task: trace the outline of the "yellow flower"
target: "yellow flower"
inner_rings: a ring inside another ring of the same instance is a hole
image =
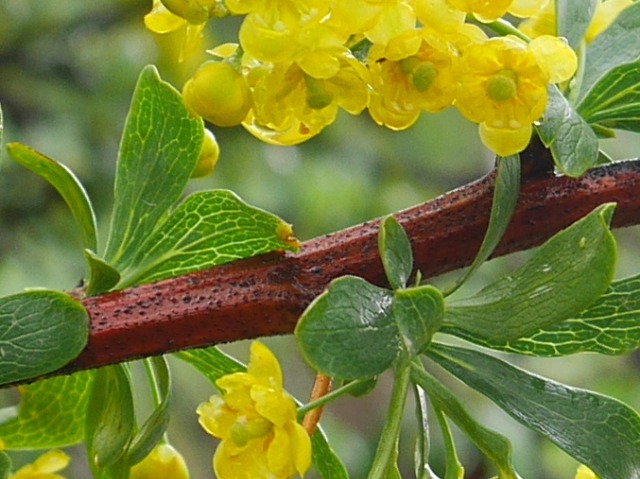
[[[154,33],[161,35],[172,33],[178,35],[182,44],[179,60],[182,61],[199,53],[202,45],[202,32],[206,22],[194,24],[168,10],[160,0],[154,0],[151,11],[145,15],[144,22],[147,29]]]
[[[64,476],[55,473],[63,469],[68,465],[70,458],[60,450],[53,450],[44,454],[38,458],[33,463],[24,466],[10,476],[10,479],[65,479]]]
[[[546,107],[548,83],[565,81],[574,74],[577,62],[574,53],[562,40],[545,36],[537,38],[528,45],[512,36],[488,39],[485,43],[470,45],[463,53],[460,63],[460,87],[457,94],[455,105],[466,118],[480,124],[481,139],[486,146],[501,156],[505,156],[517,153],[526,147],[532,130],[532,123],[541,117]]]
[[[452,53],[448,43],[433,35],[423,32],[418,49],[416,53],[399,60],[392,60],[385,57],[383,52],[379,52],[376,44],[370,49],[369,64],[373,91],[370,96],[369,112],[376,123],[398,130],[408,128],[416,121],[422,110],[437,112],[452,104],[457,86],[457,81],[454,74],[454,66],[457,59]]]
[[[279,364],[269,349],[255,340],[251,346],[249,363],[247,372],[230,374],[219,379],[215,384],[222,390],[222,396],[215,395],[197,408],[200,423],[207,432],[221,440],[213,459],[214,472],[219,479],[287,479],[297,474],[303,475],[310,466],[311,446],[310,439],[305,430],[296,421],[296,405],[282,388],[282,376]]]
[[[586,466],[582,465],[580,465],[577,470],[576,472],[575,479],[599,479],[597,475]]]
[[[599,0],[591,22],[585,34],[585,39],[586,43],[590,43],[612,23],[622,10],[634,3],[633,0]],[[530,18],[522,22],[518,27],[525,35],[533,38],[542,35],[556,35],[555,1],[548,1],[538,12]]]
[[[173,447],[169,444],[158,444],[151,452],[151,453],[140,462],[132,467],[129,477],[129,479],[157,479],[161,478],[176,479],[189,479],[189,473],[185,462],[181,454]]]
[[[191,111],[215,125],[225,127],[239,125],[246,116],[252,105],[251,91],[242,73],[238,71],[227,61],[211,61],[202,64],[190,80],[184,85],[182,93],[185,104]]]
[[[448,0],[451,5],[455,8],[466,13],[473,13],[479,20],[488,22],[496,20],[505,14],[513,0]]]

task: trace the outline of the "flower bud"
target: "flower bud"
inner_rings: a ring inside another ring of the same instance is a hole
[[[250,109],[252,104],[251,92],[245,78],[228,63],[224,62],[207,62],[202,65],[185,85],[182,92],[185,105],[193,112],[215,125],[225,127],[239,125],[246,116]]]
[[[211,173],[215,167],[219,158],[220,150],[219,146],[213,133],[209,130],[205,129],[203,141],[198,161],[191,176],[193,178],[197,178],[205,176]]]
[[[132,467],[130,474],[129,479],[156,479],[160,478],[183,479],[189,479],[189,473],[185,462],[181,454],[172,446],[168,444],[158,444],[151,452],[151,453],[140,462]]]

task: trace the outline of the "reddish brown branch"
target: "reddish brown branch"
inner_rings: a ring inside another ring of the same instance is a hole
[[[300,314],[313,298],[334,278],[348,274],[358,275],[376,284],[386,283],[377,250],[378,220],[303,243],[299,254],[270,254],[155,283],[82,300],[90,315],[91,330],[88,345],[82,354],[62,372],[95,367],[140,357],[241,339],[291,333]],[[618,202],[613,224],[617,227],[640,223],[640,162],[626,162],[593,170],[580,180],[544,175],[527,179],[522,186],[520,199],[511,224],[496,252],[501,255],[535,246],[604,202]],[[472,260],[480,244],[487,224],[491,204],[494,176],[488,176],[429,202],[395,214],[411,238],[416,264],[426,278],[468,265]]]

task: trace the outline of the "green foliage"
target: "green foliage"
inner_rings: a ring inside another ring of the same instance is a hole
[[[440,411],[452,420],[497,467],[500,479],[515,479],[519,477],[512,465],[511,458],[511,443],[503,436],[486,428],[473,419],[458,400],[455,395],[429,374],[422,367],[413,367],[412,372],[412,380],[426,392],[434,408]]]
[[[452,288],[446,291],[445,295],[451,294],[467,280],[490,256],[500,241],[509,224],[517,203],[520,189],[521,166],[519,154],[509,157],[497,158],[497,169],[489,223],[480,248],[473,262]]]
[[[104,257],[119,270],[130,267],[145,241],[182,194],[196,164],[203,139],[203,120],[190,117],[177,91],[166,82],[161,81],[155,67],[146,67],[141,74],[136,87],[120,145],[114,190],[114,207],[109,236]]]
[[[615,266],[616,250],[615,241],[608,228],[613,211],[613,204],[600,206],[589,215],[555,236],[538,249],[525,265],[512,274],[489,285],[472,297],[448,302],[445,318],[445,330],[473,341],[478,338],[484,341],[508,341],[528,335],[539,329],[553,325],[583,310],[605,292],[611,281]]]
[[[628,63],[637,61],[640,56],[640,4],[634,3],[622,11],[610,26],[604,32],[597,36],[587,49],[586,54],[584,75],[581,86],[582,98],[591,95],[591,91],[601,78],[616,67]]]
[[[599,149],[596,134],[583,117],[578,114],[566,98],[555,85],[549,85],[548,90],[548,103],[541,123],[537,128],[538,133],[545,146],[549,148],[552,154],[556,168],[562,173],[568,176],[575,177],[580,176],[595,165],[599,157],[598,153]]]
[[[135,416],[129,374],[125,365],[120,364],[97,369],[90,396],[86,416],[86,444],[87,454],[94,477],[107,479],[120,477],[128,469],[128,465],[124,459],[127,448],[133,434],[135,426]]]
[[[40,290],[20,293],[0,298],[0,343],[2,352],[0,356],[0,385],[27,379],[59,369],[77,356],[86,344],[88,333],[88,317],[86,311],[78,301],[63,293],[55,291]],[[59,340],[66,337],[65,341]]]
[[[95,372],[90,371],[43,380],[21,387],[21,401],[18,407],[0,410],[0,415],[5,419],[0,425],[0,436],[6,448],[12,450],[40,449],[62,447],[79,443],[85,436],[85,414]]]
[[[187,198],[166,220],[162,221],[139,247],[131,269],[122,272],[126,278],[120,286],[157,281],[255,255],[276,250],[297,250],[297,242],[292,240],[290,227],[279,218],[262,210],[249,206],[231,192],[223,190],[214,190],[195,193]]]
[[[640,416],[629,407],[614,399],[592,392],[574,388],[530,374],[503,361],[483,353],[457,347],[434,344],[428,351],[429,357],[467,384],[487,396],[514,418],[545,436],[570,455],[587,465],[603,479],[632,478],[640,468]]]
[[[608,71],[594,86],[578,107],[578,112],[587,122],[605,127],[640,132],[640,60],[615,67]]]
[[[503,342],[493,340],[483,341],[475,340],[478,344],[498,350],[541,357],[557,357],[582,352],[595,352],[603,354],[616,355],[628,353],[640,348],[640,274],[632,277],[613,282],[605,293],[586,309],[578,314],[550,327],[544,328],[515,340]]]
[[[389,283],[393,289],[404,288],[407,284],[413,268],[413,256],[409,240],[404,230],[392,216],[388,216],[381,221],[378,239],[378,247],[385,272],[388,279]]]
[[[570,46],[575,49],[579,48],[585,33],[592,19],[598,0],[555,0],[556,35],[566,38]]]
[[[344,465],[340,460],[329,444],[327,439],[322,430],[318,428],[311,437],[312,445],[312,461],[319,475],[323,479],[348,479],[349,475]]]
[[[95,251],[97,247],[96,218],[90,200],[84,188],[72,171],[65,166],[19,143],[12,143],[6,146],[13,160],[42,178],[57,190],[69,208],[81,233],[83,247]]]

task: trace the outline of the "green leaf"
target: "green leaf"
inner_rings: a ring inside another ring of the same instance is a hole
[[[0,384],[6,384],[36,377],[60,368],[76,357],[86,345],[88,334],[88,315],[82,304],[73,298],[61,292],[45,290],[39,290],[20,293],[0,298]]]
[[[85,292],[87,296],[94,296],[111,290],[120,281],[120,273],[91,250],[85,249],[84,252],[85,259],[89,267],[89,277]]]
[[[137,83],[121,141],[116,172],[114,203],[110,232],[104,256],[105,260],[119,270],[131,266],[133,260],[159,221],[165,218],[171,208],[181,196],[195,167],[203,140],[204,130],[202,120],[191,117],[183,104],[180,94],[167,83],[161,81],[155,68],[149,65],[142,72]]]
[[[582,41],[595,11],[597,0],[555,0],[556,24],[556,35],[567,38],[569,44],[573,49],[577,49]]]
[[[170,415],[169,410],[171,399],[171,382],[170,371],[166,359],[162,356],[159,356],[146,359],[153,374],[156,379],[158,387],[157,392],[160,401],[151,414],[146,420],[141,428],[133,438],[127,450],[127,464],[132,465],[142,461],[152,450],[162,438],[168,427]]]
[[[606,204],[597,208],[590,214],[556,235],[535,251],[529,261],[513,274],[487,286],[474,296],[448,303],[443,330],[473,341],[478,337],[482,341],[508,341],[529,335],[538,329],[548,327],[573,316],[587,307],[605,292],[611,281],[615,266],[616,250],[615,241],[608,227],[614,208],[614,204]]]
[[[122,462],[121,460],[131,439],[135,425],[135,418],[130,379],[125,365],[120,364],[101,368],[97,370],[87,410],[86,421],[86,438],[87,456],[95,476],[99,471]]]
[[[311,438],[312,448],[312,462],[318,474],[321,479],[348,479],[349,476],[346,468],[329,444],[321,428],[317,428]]]
[[[90,390],[93,383],[94,371],[85,371],[66,376],[47,379],[21,387],[21,401],[17,408],[7,408],[0,411],[0,416],[8,416],[11,410],[17,410],[17,415],[8,420],[3,421],[0,425],[0,436],[7,450],[22,450],[60,448],[76,444],[84,440],[85,430],[85,418]]]
[[[622,11],[610,26],[590,43],[586,51],[585,70],[581,89],[582,97],[586,97],[594,86],[607,72],[620,65],[634,62],[640,58],[640,3],[634,3]]]
[[[511,444],[508,439],[501,435],[484,427],[473,419],[458,400],[455,395],[429,374],[421,367],[413,366],[412,371],[412,380],[420,386],[428,395],[434,408],[441,410],[466,434],[481,451],[489,459],[495,464],[499,471],[499,478],[504,479],[515,479],[519,477],[511,462]]]
[[[187,198],[146,240],[133,260],[131,269],[122,272],[124,279],[120,287],[146,282],[158,281],[164,279],[272,251],[296,250],[299,244],[292,234],[291,227],[276,216],[246,204],[235,193],[225,190],[216,190],[195,193]]]
[[[540,137],[545,146],[550,148],[556,168],[562,173],[571,177],[579,177],[596,164],[598,160],[599,150],[597,136],[589,125],[573,108],[568,101],[555,85],[549,85],[548,90],[548,103],[541,123],[537,128]]]
[[[359,379],[374,376],[389,368],[399,353],[400,349],[397,325],[393,321],[392,308],[393,292],[375,286],[358,277],[346,276],[332,281],[326,291],[319,295],[303,313],[295,329],[295,333],[303,355],[313,368],[329,376],[347,379]]]
[[[415,475],[416,479],[438,479],[438,477],[431,469],[428,463],[430,451],[430,429],[428,415],[428,406],[426,396],[424,389],[414,382],[412,384],[412,388],[414,392],[414,397],[417,427],[417,435],[414,456],[414,461]]]
[[[57,190],[69,208],[80,230],[83,247],[95,251],[97,247],[96,218],[90,200],[84,188],[73,172],[64,165],[55,161],[28,147],[19,143],[11,143],[6,146],[9,153],[13,160],[42,178]]]
[[[12,467],[12,462],[10,458],[4,451],[0,451],[0,479],[8,479],[10,475]]]
[[[413,268],[413,256],[409,240],[402,226],[390,215],[383,219],[380,224],[380,228],[378,236],[378,247],[381,260],[389,283],[393,289],[405,288]]]
[[[614,399],[592,392],[570,387],[542,377],[532,375],[501,360],[476,351],[439,344],[435,344],[426,352],[432,359],[471,387],[487,396],[514,418],[526,426],[542,434],[575,459],[591,468],[602,479],[616,479],[637,477],[640,470],[640,416],[626,405]]]
[[[445,292],[446,297],[459,288],[490,256],[495,248],[499,243],[508,226],[519,196],[521,166],[519,154],[506,157],[499,157],[491,210],[488,227],[479,250],[472,264],[452,288]]]
[[[551,357],[562,356],[582,352],[594,352],[611,355],[622,355],[640,348],[640,275],[613,282],[605,294],[589,307],[574,317],[561,322],[554,326],[538,330],[527,336],[513,341],[501,342],[488,340],[481,343],[485,347],[527,355]]]
[[[590,123],[598,124],[605,127],[640,132],[640,60],[632,63],[621,65],[610,70],[591,90],[578,107],[578,112]]]
[[[418,287],[394,291],[392,307],[393,318],[397,325],[401,340],[410,357],[414,357],[423,352],[429,345],[433,336],[441,327],[444,315],[444,302],[443,297],[439,290],[429,285],[424,285]]]
[[[188,363],[194,367],[214,385],[219,378],[230,373],[245,371],[246,367],[235,359],[222,352],[216,346],[206,348],[186,350],[175,353],[172,355]]]

